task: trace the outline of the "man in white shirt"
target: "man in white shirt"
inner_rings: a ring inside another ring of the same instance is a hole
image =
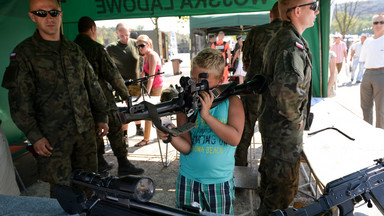
[[[363,76],[363,79],[360,87],[361,107],[363,112],[364,120],[373,125],[373,103],[375,103],[376,119],[376,127],[384,129],[384,14],[379,14],[374,16],[373,17],[373,23],[372,25],[374,32],[373,38],[366,40],[362,48],[360,56],[360,61],[364,62],[364,66],[366,70]]]
[[[363,66],[364,68],[363,62],[359,62],[361,49],[364,43],[367,38],[366,34],[362,34],[360,38],[360,42],[355,43],[351,46],[350,51],[351,55],[350,56],[350,60],[352,63],[351,78],[351,82],[353,82],[355,76],[355,72],[358,65],[359,65],[358,70],[358,74],[356,78],[356,83],[361,83],[362,78],[364,69]]]

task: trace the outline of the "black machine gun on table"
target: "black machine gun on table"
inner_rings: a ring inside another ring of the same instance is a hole
[[[208,81],[204,79],[209,78],[207,73],[201,73],[198,78],[202,80],[198,83],[188,77],[180,77],[180,89],[178,96],[169,101],[161,103],[155,105],[145,101],[135,105],[130,105],[127,107],[120,107],[120,118],[123,123],[127,123],[140,120],[151,120],[158,129],[173,135],[173,136],[177,136],[186,132],[194,128],[195,127],[196,111],[202,107],[198,97],[199,92],[211,90],[215,97],[211,108],[215,107],[226,99],[233,95],[258,94],[262,93],[267,86],[265,78],[261,75],[257,75],[251,80],[242,84],[230,83],[222,85],[212,89],[209,88]],[[172,115],[177,113],[185,113],[188,118],[188,123],[177,128],[171,129],[166,128],[162,123],[160,117]]]
[[[99,174],[91,172],[86,172],[82,170],[75,170],[71,176],[71,184],[80,185],[87,188],[91,188],[94,192],[93,196],[87,200],[85,194],[82,190],[72,187],[64,185],[55,185],[54,192],[59,203],[66,213],[77,214],[84,216],[103,215],[107,216],[124,215],[145,216],[170,215],[174,216],[189,215],[220,215],[218,214],[201,211],[200,206],[183,206],[185,210],[173,208],[157,203],[149,201],[153,196],[155,192],[155,185],[151,178],[147,177],[131,176],[127,176],[120,178],[111,176],[103,177]]]
[[[375,160],[376,164],[328,183],[325,188],[322,196],[315,202],[309,205],[296,210],[291,208],[287,209],[283,211],[279,210],[275,211],[270,215],[279,216],[310,216],[321,215],[329,211],[335,207],[338,207],[340,216],[353,216],[354,206],[359,202],[363,200],[370,208],[373,206],[371,202],[372,201],[384,216],[384,160],[382,158]]]

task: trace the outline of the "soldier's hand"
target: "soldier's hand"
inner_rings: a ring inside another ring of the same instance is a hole
[[[51,152],[53,149],[46,138],[41,138],[41,139],[34,143],[33,142],[33,147],[35,151],[39,156],[49,157],[53,154]]]
[[[103,137],[107,135],[109,130],[108,124],[106,123],[100,122],[98,123],[97,124],[97,134],[99,137]]]

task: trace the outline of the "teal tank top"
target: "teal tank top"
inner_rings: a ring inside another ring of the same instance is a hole
[[[204,184],[216,184],[231,180],[233,177],[233,172],[235,161],[234,157],[236,146],[232,146],[226,143],[217,136],[200,116],[199,112],[196,121],[197,127],[191,130],[192,147],[191,152],[187,155],[180,154],[180,167],[179,171],[181,175]],[[227,99],[215,107],[210,110],[210,114],[223,123],[227,125],[229,105],[229,100]]]

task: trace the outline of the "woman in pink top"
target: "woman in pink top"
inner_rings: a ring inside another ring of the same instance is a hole
[[[161,60],[159,56],[153,49],[152,40],[146,35],[140,35],[137,39],[137,45],[139,49],[140,54],[143,55],[144,61],[143,72],[141,75],[141,77],[153,75],[161,71]],[[151,96],[160,96],[161,94],[163,83],[163,79],[161,75],[157,75],[148,79],[146,87],[148,92]],[[149,143],[150,134],[152,123],[151,121],[145,121],[144,135],[144,139],[134,146],[143,146]]]

